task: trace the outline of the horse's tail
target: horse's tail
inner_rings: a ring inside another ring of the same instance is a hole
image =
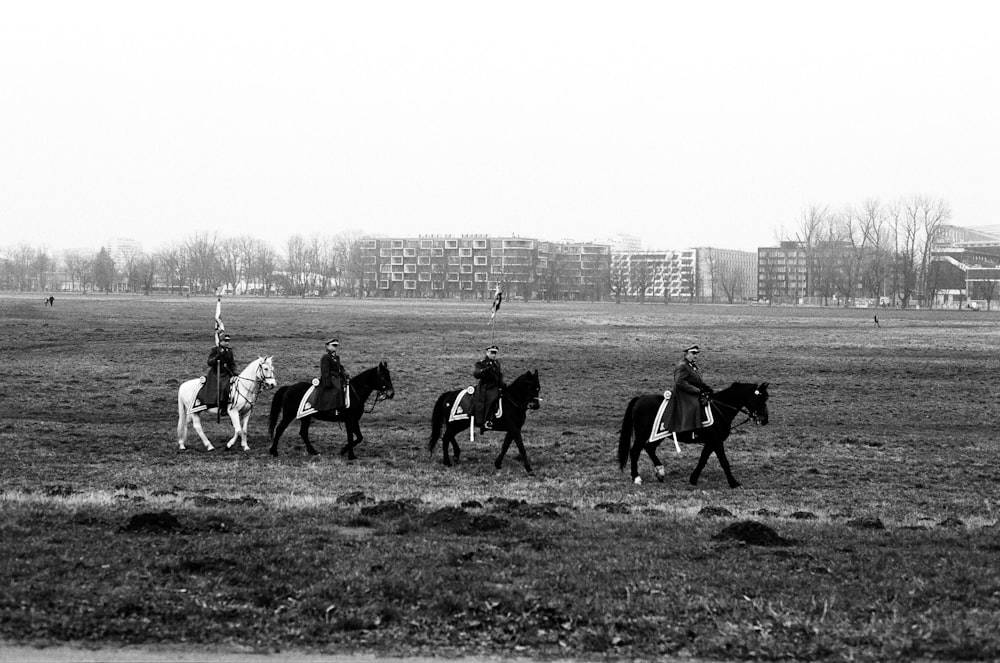
[[[288,385],[277,388],[272,400],[271,407],[269,415],[268,428],[269,439],[274,439],[274,431],[283,407],[285,394],[288,389]]]
[[[445,403],[450,392],[445,392],[439,396],[433,409],[432,418],[432,427],[431,436],[428,443],[428,451],[433,452],[441,433],[441,429],[444,422],[446,408]]]
[[[621,427],[618,451],[618,458],[621,470],[623,469],[628,461],[633,432],[633,408],[640,397],[637,396],[631,399],[626,408]]]

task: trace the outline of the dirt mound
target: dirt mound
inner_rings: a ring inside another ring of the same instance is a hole
[[[875,517],[863,517],[846,521],[848,526],[859,529],[880,530],[884,530],[885,526],[879,518]]]
[[[445,529],[456,532],[464,532],[469,530],[471,521],[469,514],[463,509],[456,507],[443,507],[424,516],[421,522],[425,527]]]
[[[603,502],[595,505],[594,510],[601,510],[611,514],[628,514],[632,511],[628,506],[620,503],[615,503]]]
[[[371,517],[398,518],[408,514],[414,513],[417,509],[416,503],[412,500],[390,500],[388,501],[383,501],[371,506],[362,507],[361,511],[361,515]]]
[[[505,529],[509,526],[509,521],[490,514],[474,516],[471,520],[469,525],[472,530],[483,532],[488,532],[497,531]]]
[[[179,532],[184,530],[178,519],[174,515],[167,511],[160,512],[151,512],[136,514],[129,520],[128,524],[122,527],[122,531],[129,532],[162,533]]]
[[[786,546],[793,545],[795,541],[779,536],[775,530],[757,521],[741,521],[728,526],[712,538],[716,540],[734,540],[757,546]]]
[[[723,507],[711,506],[705,506],[698,513],[699,516],[704,517],[731,517],[734,515],[728,510]]]
[[[370,504],[376,503],[374,499],[367,496],[361,491],[353,491],[355,492],[346,493],[337,497],[336,504],[341,505]]]

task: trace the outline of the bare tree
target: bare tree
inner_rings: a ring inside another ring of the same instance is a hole
[[[335,263],[338,267],[338,277],[337,288],[346,290],[350,295],[355,297],[359,296],[361,287],[364,277],[364,268],[363,255],[361,250],[360,235],[354,232],[343,232],[334,236],[332,250],[334,255]]]
[[[155,282],[159,262],[157,256],[154,254],[143,253],[139,259],[136,271],[138,278],[138,283],[141,287],[145,295],[149,295]]]
[[[189,271],[191,283],[191,289],[201,293],[215,293],[218,289],[221,282],[218,253],[218,234],[197,233],[184,242],[183,247],[185,262]]]
[[[629,277],[631,288],[640,303],[644,303],[646,298],[647,290],[653,283],[655,279],[657,267],[648,260],[646,256],[639,256],[637,260],[633,255]]]
[[[86,292],[91,281],[90,276],[93,272],[92,263],[94,259],[94,253],[74,250],[65,252],[64,256],[64,260],[70,279],[72,290],[76,290],[78,283],[82,291]]]
[[[275,283],[275,277],[278,261],[278,255],[276,250],[269,244],[263,241],[255,241],[253,252],[253,260],[251,273],[254,279],[259,281],[264,292],[265,296],[269,296]]]
[[[621,304],[621,299],[623,294],[627,294],[628,282],[628,268],[625,254],[621,254],[615,259],[613,259],[610,271],[608,275],[609,291],[614,295],[616,304]]]

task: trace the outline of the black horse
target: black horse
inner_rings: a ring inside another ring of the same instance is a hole
[[[497,469],[501,468],[502,461],[512,442],[516,443],[518,450],[526,471],[531,474],[532,470],[522,441],[521,430],[526,418],[526,410],[540,408],[540,386],[537,370],[521,375],[503,390],[500,398],[503,415],[490,430],[507,432],[500,451],[494,463]],[[432,417],[432,430],[428,448],[432,453],[440,435],[442,440],[443,450],[443,461],[446,466],[452,466],[452,461],[449,455],[449,444],[454,452],[454,461],[459,463],[460,451],[455,435],[470,426],[469,419],[447,422],[455,400],[465,390],[457,390],[441,394],[434,407]],[[441,437],[442,426],[446,427]]]
[[[377,392],[372,408],[381,400],[394,398],[394,391],[389,370],[385,362],[381,362],[378,366],[365,370],[350,381],[351,406],[340,413],[322,412],[302,417],[299,432],[309,454],[319,454],[311,444],[308,433],[312,419],[344,422],[347,435],[347,444],[341,448],[340,453],[347,456],[348,460],[356,459],[353,449],[364,440],[358,424],[365,410],[365,405],[372,392]],[[273,397],[269,420],[269,432],[271,439],[270,454],[276,457],[279,439],[286,428],[295,418],[303,396],[310,386],[311,382],[299,382],[278,388]]]
[[[711,405],[714,421],[712,425],[678,437],[679,442],[703,444],[700,459],[690,477],[690,484],[695,485],[711,454],[715,453],[731,488],[736,488],[741,485],[732,474],[723,443],[730,434],[734,418],[742,411],[751,420],[761,425],[768,424],[767,397],[768,382],[759,384],[735,382],[727,389],[715,393],[711,398]],[[637,466],[639,457],[644,448],[654,464],[658,481],[664,481],[664,469],[655,451],[661,441],[649,442],[656,414],[663,400],[663,395],[643,395],[632,399],[627,406],[621,429],[618,453],[619,466],[624,469],[626,463],[631,457],[631,472],[634,483],[641,483]],[[633,433],[635,440],[632,444]]]

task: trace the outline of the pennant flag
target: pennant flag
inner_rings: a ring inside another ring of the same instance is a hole
[[[221,318],[221,297],[218,296],[215,317],[215,343],[218,347],[220,341],[221,333],[225,332],[225,328]]]
[[[499,283],[496,288],[494,300],[493,299],[491,318],[490,317],[491,322],[494,320],[495,316],[501,305],[503,297],[503,293],[501,292]]]

